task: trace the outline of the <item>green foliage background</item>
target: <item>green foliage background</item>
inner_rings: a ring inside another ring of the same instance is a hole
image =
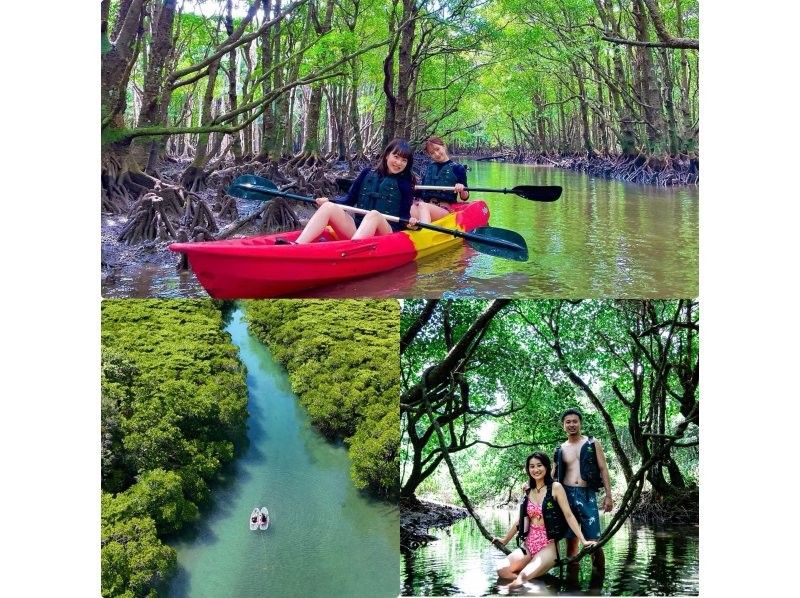
[[[395,301],[272,300],[245,302],[245,313],[252,333],[269,347],[275,358],[288,369],[293,389],[308,412],[313,424],[328,438],[343,438],[349,449],[352,477],[356,486],[386,497],[395,497],[399,489],[399,461],[398,450],[400,439],[399,410],[399,304]]]
[[[225,463],[233,459],[236,440],[242,435],[247,415],[247,397],[244,369],[238,359],[238,351],[222,328],[222,316],[219,307],[210,301],[190,300],[105,300],[102,305],[101,421],[101,555],[103,596],[155,596],[154,586],[171,573],[176,563],[176,553],[162,539],[198,518],[198,505],[209,497],[209,485]]]

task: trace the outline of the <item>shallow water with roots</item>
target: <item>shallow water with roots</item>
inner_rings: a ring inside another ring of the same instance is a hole
[[[299,296],[333,298],[356,297],[495,298],[557,298],[572,297],[659,298],[696,297],[699,292],[699,187],[662,188],[591,177],[580,173],[550,167],[464,160],[469,169],[469,183],[474,187],[511,188],[517,185],[561,185],[565,191],[559,201],[548,203],[529,201],[512,194],[473,194],[473,199],[482,196],[491,209],[491,226],[515,230],[525,238],[529,251],[529,260],[523,263],[479,253],[465,245],[386,273],[309,291]],[[112,279],[103,281],[103,297],[182,297],[205,296],[205,292],[191,273],[176,274],[174,258],[163,263],[124,269]]]
[[[497,563],[505,556],[483,537],[472,518],[468,517],[443,530],[430,530],[439,539],[413,551],[402,550],[401,559],[401,596],[482,596],[499,594],[521,596],[577,595],[631,596],[699,595],[699,531],[696,525],[653,526],[626,522],[603,548],[606,562],[604,575],[593,573],[590,558],[582,559],[577,575],[553,569],[544,577],[527,582],[522,589],[511,591],[506,587],[510,580],[499,580],[496,574]],[[503,537],[517,515],[516,510],[487,509],[478,511],[482,522],[495,536]],[[601,515],[603,528],[610,519],[610,515]],[[562,555],[566,544],[562,540],[560,548]],[[508,546],[515,547],[513,539]]]

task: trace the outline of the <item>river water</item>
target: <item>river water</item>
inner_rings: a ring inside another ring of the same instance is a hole
[[[699,539],[697,526],[655,526],[632,524],[627,521],[604,547],[606,564],[604,577],[592,575],[590,558],[582,559],[578,577],[569,579],[565,569],[562,577],[558,577],[558,569],[554,569],[545,577],[529,581],[522,590],[513,591],[513,595],[598,595],[627,596],[676,595],[699,595]],[[454,596],[481,596],[495,594],[508,594],[507,581],[499,582],[496,573],[496,565],[505,556],[483,537],[470,516],[449,528],[431,532],[441,539],[415,550],[403,553],[401,559],[401,595]],[[516,511],[488,509],[479,512],[482,521],[495,536],[502,537],[516,518]],[[604,524],[609,521],[610,515],[601,515]],[[516,545],[513,539],[508,546],[512,548]],[[561,542],[562,555],[565,543]]]
[[[469,182],[472,187],[511,188],[517,185],[561,185],[565,191],[557,202],[543,203],[526,200],[511,194],[473,194],[473,199],[482,196],[491,210],[491,226],[514,230],[524,237],[529,249],[529,261],[524,263],[485,255],[463,246],[380,275],[309,291],[302,297],[341,297],[554,298],[574,297],[657,298],[696,297],[698,293],[699,204],[697,187],[661,188],[590,177],[584,174],[550,167],[464,160],[469,169]],[[177,274],[172,263],[167,267],[149,266],[121,273],[114,281],[102,284],[104,297],[146,296],[202,296],[206,295],[191,273]]]
[[[235,310],[227,328],[247,370],[248,404],[248,446],[236,461],[229,479],[213,492],[213,504],[196,528],[172,543],[178,554],[178,572],[171,580],[166,595],[193,598],[229,596],[240,598],[271,596],[356,596],[364,593],[374,597],[398,595],[399,514],[396,506],[366,498],[354,488],[349,475],[350,462],[345,448],[325,441],[311,426],[306,414],[293,394],[286,374],[260,342],[249,335],[241,310]],[[254,506],[268,506],[272,521],[267,531],[250,531],[248,523],[250,512]]]

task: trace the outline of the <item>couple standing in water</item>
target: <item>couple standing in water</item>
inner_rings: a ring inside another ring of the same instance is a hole
[[[552,465],[546,454],[537,451],[529,455],[524,466],[529,479],[524,488],[525,495],[520,506],[520,517],[502,539],[492,538],[495,545],[505,545],[516,535],[519,547],[500,562],[497,571],[500,578],[511,579],[510,588],[518,587],[530,579],[544,575],[554,566],[558,558],[557,543],[562,537],[567,539],[567,557],[575,556],[579,551],[579,543],[585,546],[595,544],[600,535],[599,514],[595,493],[602,487],[605,491],[603,510],[610,513],[613,507],[607,463],[599,441],[581,434],[582,415],[576,409],[569,409],[561,417],[562,426],[568,439],[556,449]],[[592,553],[594,569],[604,569],[604,557],[601,548]]]
[[[318,208],[296,240],[297,244],[313,243],[329,225],[340,239],[359,239],[390,234],[403,228],[404,224],[392,222],[386,219],[384,215],[395,216],[408,221],[408,228],[414,228],[417,222],[426,223],[441,218],[449,212],[448,202],[465,201],[469,198],[465,167],[450,160],[445,143],[439,137],[430,137],[423,146],[432,161],[423,175],[422,184],[452,187],[452,191],[423,191],[415,194],[415,177],[413,171],[413,152],[409,142],[400,138],[390,142],[382,153],[375,167],[366,168],[358,175],[345,196],[332,200],[326,197],[316,198]],[[344,208],[345,204],[370,211],[366,215],[353,217]]]

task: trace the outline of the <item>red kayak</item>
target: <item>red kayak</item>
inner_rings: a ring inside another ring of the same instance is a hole
[[[460,244],[462,240],[449,234],[428,230],[406,230],[387,235],[358,240],[337,240],[330,228],[313,243],[302,245],[275,245],[277,239],[295,240],[302,231],[219,241],[171,244],[168,249],[186,254],[191,268],[206,291],[215,299],[263,298],[288,296],[308,289],[390,270]],[[452,205],[453,212],[433,224],[466,232],[487,225],[490,211],[483,200]]]

